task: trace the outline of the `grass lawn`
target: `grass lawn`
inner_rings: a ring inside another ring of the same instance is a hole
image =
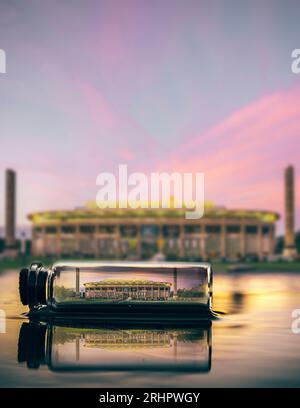
[[[300,272],[300,261],[295,261],[291,262],[287,261],[277,261],[275,262],[238,262],[240,263],[252,267],[254,271],[259,272]],[[37,261],[42,262],[45,266],[49,266],[53,264],[56,260],[55,259],[47,258],[38,259],[27,256],[22,258],[21,256],[15,259],[0,259],[0,271],[7,270],[17,270],[23,267],[27,267],[33,262]],[[211,261],[215,273],[222,272],[226,272],[228,267],[231,265],[235,265],[236,263],[231,262]]]
[[[274,262],[240,262],[240,264],[249,266],[251,268],[257,273],[262,272],[300,272],[300,261],[295,261],[291,262],[285,261],[278,261]],[[213,270],[215,273],[222,272],[226,272],[228,267],[232,265],[236,265],[238,263],[228,262],[220,262],[212,262]],[[250,269],[247,273],[251,273]],[[240,273],[246,273],[244,272],[237,272]]]
[[[88,305],[101,304],[106,304],[127,305],[134,304],[138,305],[159,304],[161,305],[166,304],[175,304],[177,305],[189,303],[203,303],[203,299],[199,298],[185,299],[177,300],[173,299],[167,300],[161,300],[157,301],[153,300],[144,301],[136,300],[128,300],[118,301],[111,299],[86,299],[82,298],[82,299],[67,298],[62,301],[57,301],[59,306],[67,305],[71,303],[75,305],[80,305],[84,304]]]

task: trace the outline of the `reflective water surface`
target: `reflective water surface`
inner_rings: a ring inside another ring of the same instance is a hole
[[[155,387],[176,386],[210,387],[217,386],[300,386],[300,334],[293,334],[291,329],[293,309],[300,309],[300,274],[284,273],[265,274],[251,273],[241,275],[225,274],[216,274],[214,281],[214,309],[227,314],[212,322],[212,327],[128,328],[101,328],[62,326],[55,326],[43,323],[30,323],[20,315],[28,309],[20,304],[18,294],[18,271],[8,271],[0,273],[0,386],[57,386],[130,387],[151,386]]]
[[[81,371],[85,370],[110,371],[152,370],[157,371],[189,371],[206,372],[210,370],[211,364],[211,327],[175,328],[112,328],[59,326],[32,322],[22,324],[19,337],[18,348],[18,361],[27,363],[28,368],[38,368],[45,363],[52,371]]]

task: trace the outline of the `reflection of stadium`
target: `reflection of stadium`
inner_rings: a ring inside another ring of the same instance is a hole
[[[166,282],[158,282],[146,280],[126,280],[108,279],[104,281],[84,283],[85,291],[85,298],[92,299],[98,298],[103,299],[118,299],[123,300],[127,299],[138,300],[167,300],[170,296],[170,289],[173,284]]]
[[[163,253],[168,259],[206,259],[210,257],[238,258],[240,256],[256,256],[260,258],[273,252],[275,228],[275,221],[279,218],[276,213],[271,212],[248,210],[228,210],[224,208],[210,207],[206,208],[204,217],[198,220],[185,220],[185,210],[171,209],[139,209],[135,210],[109,209],[98,209],[87,207],[86,208],[67,211],[57,211],[36,213],[29,216],[33,223],[32,248],[33,256],[80,256],[115,259],[149,259],[159,252]]]
[[[109,331],[101,334],[95,333],[87,333],[84,339],[84,347],[95,348],[118,349],[131,348],[146,348],[167,347],[171,347],[172,341],[173,336],[168,332],[158,331],[146,331],[141,330],[137,331],[115,331],[117,332]]]

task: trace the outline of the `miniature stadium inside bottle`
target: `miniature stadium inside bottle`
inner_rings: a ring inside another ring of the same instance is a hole
[[[116,306],[145,307],[149,305],[169,306],[196,305],[211,309],[212,287],[212,272],[209,264],[193,263],[185,263],[115,262],[58,262],[48,269],[44,268],[41,264],[34,264],[28,269],[22,269],[20,276],[20,293],[23,304],[27,304],[31,307],[40,304],[46,304],[55,310],[87,307],[98,308],[108,306]]]

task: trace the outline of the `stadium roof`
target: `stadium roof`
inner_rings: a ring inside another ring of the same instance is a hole
[[[147,280],[129,279],[106,279],[101,281],[84,283],[83,285],[88,288],[90,287],[109,286],[149,286],[147,285],[156,286],[172,286],[172,284],[168,282],[160,282]]]
[[[114,209],[108,208],[103,209],[83,207],[72,210],[47,211],[32,213],[28,217],[33,223],[48,224],[60,222],[80,222],[85,221],[90,222],[94,220],[111,220],[122,219],[157,218],[184,219],[185,217],[186,209],[178,209],[174,208],[162,209],[143,208],[133,209],[122,209],[118,208]],[[224,207],[205,206],[204,218],[226,218],[239,219],[243,218],[254,219],[264,222],[276,222],[279,218],[279,214],[271,211],[236,209],[228,209]]]

